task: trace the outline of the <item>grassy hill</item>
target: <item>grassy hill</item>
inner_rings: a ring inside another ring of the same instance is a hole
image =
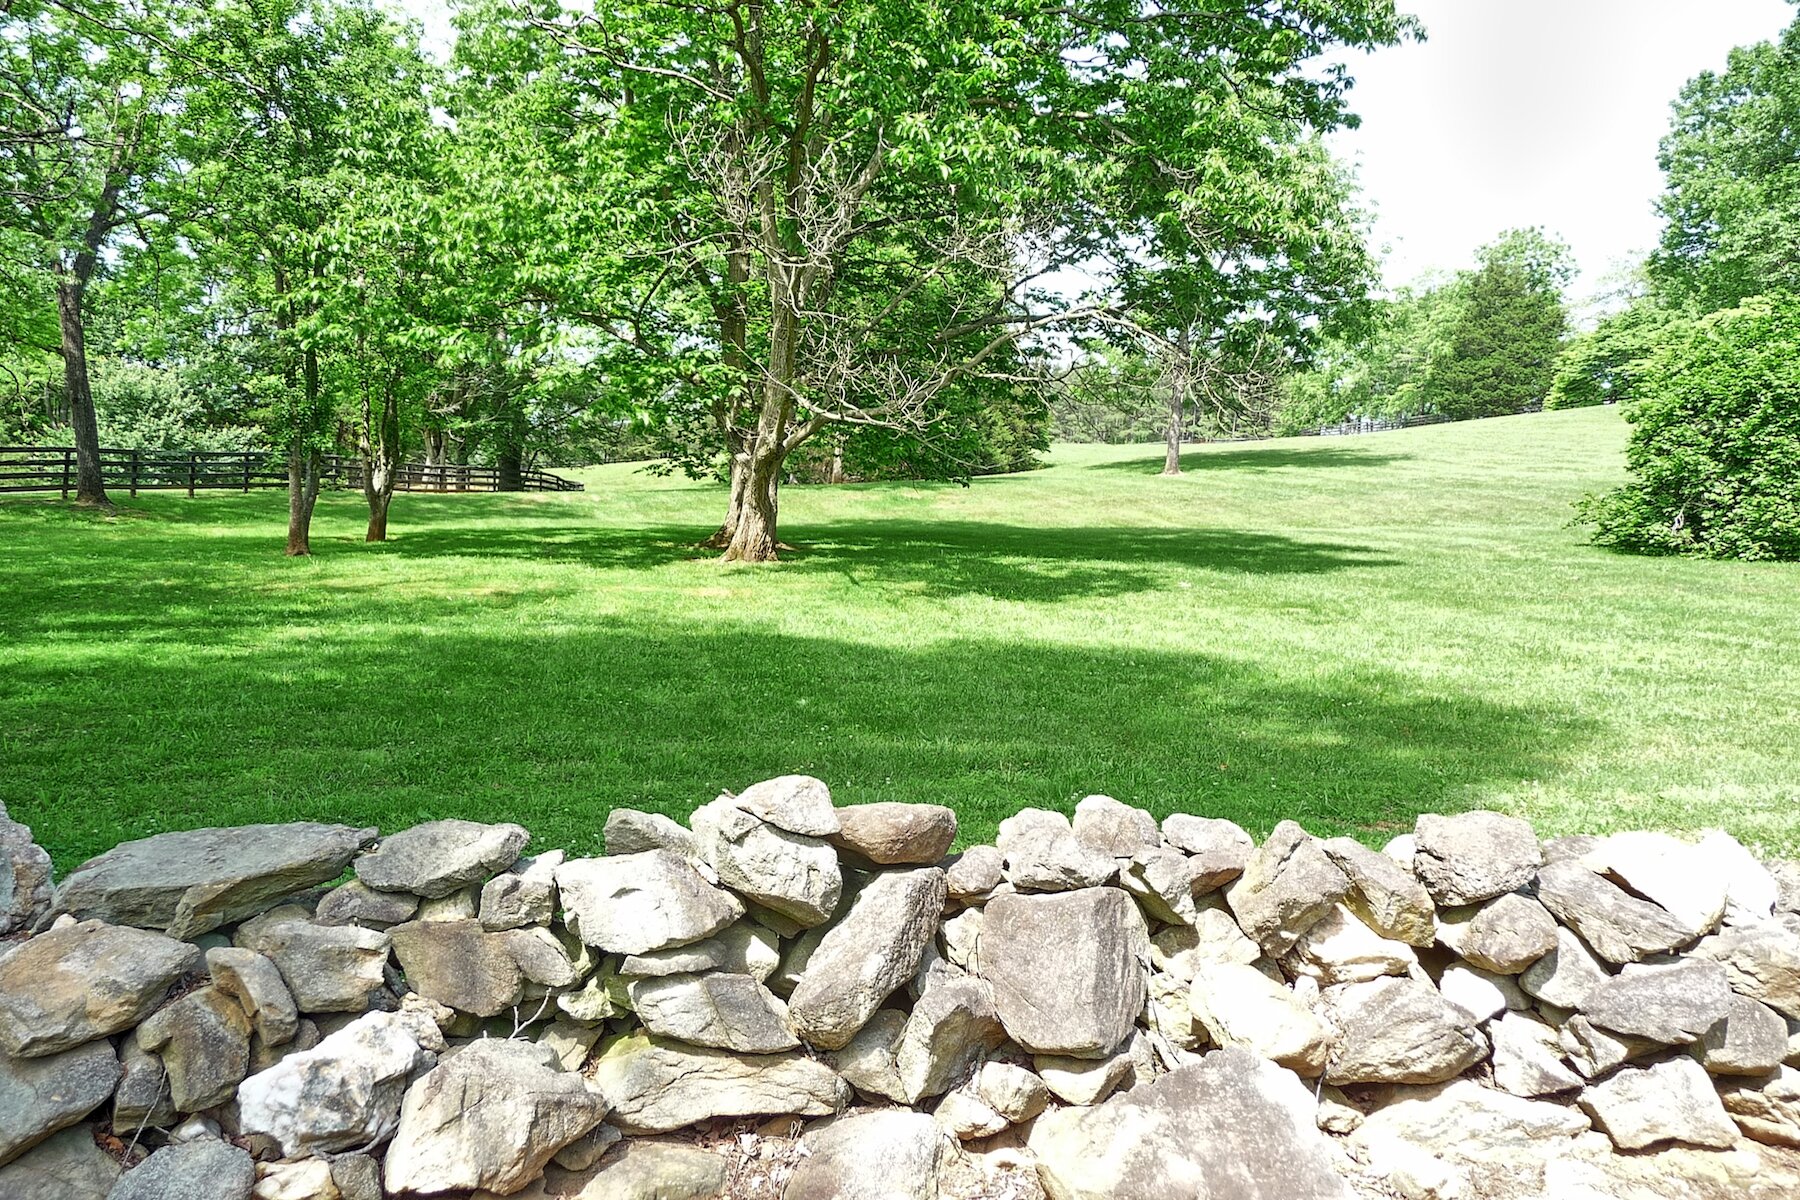
[[[953,804],[972,838],[1021,805],[1065,807],[1092,790],[1152,808],[1231,816],[1261,834],[1282,817],[1379,843],[1423,810],[1497,806],[1554,831],[1717,825],[1781,851],[1800,848],[1800,567],[1624,558],[1583,544],[1570,501],[1621,477],[1625,425],[1614,410],[1579,410],[1363,436],[1209,447],[1187,455],[1185,476],[1159,479],[1161,447],[1059,447],[1046,470],[959,486],[885,484],[785,490],[782,534],[802,551],[778,567],[722,568],[689,547],[718,521],[720,491],[619,466],[587,470],[585,494],[396,498],[390,545],[364,547],[359,495],[322,499],[310,562],[281,559],[282,495],[144,495],[107,520],[39,499],[0,500],[0,795],[67,867],[116,841],[169,828],[303,818],[399,826],[448,815],[524,822],[543,843],[591,853],[611,805],[684,813],[720,791],[788,770],[823,776],[843,803],[887,799]]]

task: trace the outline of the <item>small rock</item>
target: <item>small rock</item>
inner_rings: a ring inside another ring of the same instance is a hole
[[[995,897],[986,907],[981,950],[981,976],[992,985],[998,1016],[1012,1040],[1031,1052],[1092,1057],[1110,1052],[1122,1042],[1143,1009],[1146,997],[1145,964],[1149,957],[1148,936],[1141,915],[1125,893],[1108,887],[1060,893]]]
[[[1194,1020],[1205,1028],[1215,1043],[1224,1047],[1237,1046],[1306,1075],[1318,1076],[1331,1052],[1331,1034],[1322,1021],[1288,989],[1249,966],[1217,963],[1198,966],[1188,1004]]]
[[[313,918],[318,924],[326,926],[356,925],[374,929],[384,929],[413,919],[420,907],[420,897],[408,892],[386,892],[376,891],[353,879],[327,892],[320,902]]]
[[[604,828],[604,843],[608,857],[618,857],[665,849],[682,858],[698,857],[698,844],[692,832],[667,816],[628,809],[614,809],[608,814]]]
[[[1482,906],[1469,920],[1459,952],[1477,966],[1497,974],[1517,975],[1557,948],[1557,925],[1549,913],[1538,901],[1519,893],[1507,893]]]
[[[948,896],[960,902],[982,901],[1003,882],[1005,860],[998,848],[991,846],[975,846],[956,856],[945,866]]]
[[[953,809],[937,805],[882,802],[840,808],[835,811],[841,830],[828,839],[837,847],[879,865],[935,865],[945,857],[955,839],[959,823]]]
[[[1512,1012],[1502,1016],[1488,1027],[1493,1049],[1494,1082],[1497,1087],[1515,1096],[1537,1098],[1576,1090],[1582,1086],[1583,1078],[1562,1062],[1560,1041],[1556,1030],[1532,1014]]]
[[[384,1171],[388,1191],[438,1193],[460,1189],[487,1189],[503,1195],[518,1191],[538,1177],[554,1154],[592,1129],[606,1116],[607,1105],[580,1077],[556,1069],[554,1056],[545,1048],[519,1041],[487,1040],[472,1043],[448,1057],[408,1089]]]
[[[1450,1003],[1432,987],[1413,980],[1388,978],[1364,983],[1343,985],[1326,993],[1339,1036],[1325,1075],[1327,1082],[1340,1085],[1352,1083],[1436,1083],[1449,1079],[1487,1057],[1489,1046],[1462,1009]]]
[[[0,1169],[0,1195],[10,1200],[105,1200],[121,1173],[120,1165],[96,1145],[92,1126],[76,1125],[53,1135]]]
[[[1732,994],[1727,1018],[1708,1029],[1696,1045],[1702,1065],[1714,1076],[1761,1076],[1777,1069],[1788,1054],[1788,1032],[1786,1020],[1765,1005],[1749,997]]]
[[[1060,813],[1028,808],[1000,822],[997,847],[1005,860],[1005,878],[1021,891],[1056,892],[1101,886],[1112,878],[1118,867],[1111,856],[1088,846],[1076,838],[1068,818]]]
[[[1242,875],[1226,887],[1225,897],[1242,930],[1274,958],[1288,952],[1304,933],[1331,911],[1350,891],[1349,879],[1324,853],[1318,842],[1292,821],[1280,822],[1266,843],[1252,855]]]
[[[199,952],[194,946],[142,930],[87,920],[47,931],[23,943],[0,960],[0,1048],[10,1055],[32,1057],[54,1054],[124,1030],[139,1023],[162,1002],[172,984],[199,966]]]
[[[1069,1105],[1095,1105],[1121,1087],[1128,1086],[1134,1075],[1133,1059],[1129,1049],[1122,1047],[1118,1052],[1100,1059],[1081,1059],[1057,1055],[1033,1055],[1033,1067],[1047,1089]]]
[[[665,849],[620,856],[572,860],[557,867],[555,875],[568,923],[586,944],[612,953],[641,954],[699,941],[723,930],[744,914],[743,904],[726,891],[710,884],[683,858]]]
[[[949,1149],[944,1130],[928,1115],[890,1109],[840,1118],[807,1133],[800,1141],[801,1156],[783,1193],[783,1200],[938,1200],[938,1165]]]
[[[790,997],[789,1012],[796,1032],[809,1043],[825,1049],[841,1049],[895,990],[916,973],[923,953],[939,925],[946,897],[944,873],[932,867],[918,870],[880,874],[856,894],[845,915],[826,932],[808,960]]]
[[[1404,975],[1418,966],[1417,955],[1408,943],[1386,938],[1368,926],[1348,907],[1340,903],[1304,933],[1284,960],[1292,974],[1310,976],[1324,986],[1347,982],[1364,981],[1390,975]]]
[[[1575,933],[1558,927],[1556,947],[1519,975],[1519,985],[1528,994],[1548,1004],[1563,1008],[1576,1008],[1593,987],[1608,977],[1607,971]]]
[[[1625,1062],[1658,1049],[1658,1044],[1648,1040],[1610,1032],[1596,1027],[1584,1016],[1576,1015],[1566,1021],[1558,1034],[1566,1060],[1584,1077],[1591,1080],[1603,1075]]]
[[[333,1158],[330,1162],[332,1181],[339,1191],[342,1200],[385,1200],[380,1180],[380,1168],[376,1160],[365,1154],[345,1154]]]
[[[304,909],[285,905],[240,926],[234,937],[234,945],[261,953],[273,960],[301,1013],[365,1012],[370,1006],[370,995],[385,987],[391,940],[386,932],[354,926],[320,926],[311,921]]]
[[[213,985],[194,991],[163,1007],[136,1030],[142,1048],[157,1053],[168,1073],[171,1097],[178,1112],[200,1112],[228,1102],[248,1072],[251,1023],[235,999]]]
[[[120,1177],[107,1200],[250,1200],[257,1175],[250,1153],[221,1141],[208,1139],[163,1147]]]
[[[1351,887],[1343,902],[1369,926],[1385,937],[1417,947],[1430,947],[1435,937],[1435,905],[1430,894],[1409,867],[1387,854],[1375,852],[1350,838],[1334,838],[1321,843],[1321,850],[1348,877]]]
[[[1241,875],[1255,849],[1253,838],[1238,825],[1228,820],[1177,813],[1164,819],[1161,829],[1164,839],[1172,846],[1189,855],[1195,879],[1195,892],[1199,895],[1223,886]]]
[[[330,1164],[320,1159],[310,1159],[297,1162],[257,1164],[256,1171],[258,1177],[252,1195],[254,1200],[337,1200],[341,1195],[334,1181]]]
[[[250,1021],[257,1036],[270,1046],[284,1045],[297,1034],[299,1017],[293,996],[272,960],[256,952],[236,947],[227,946],[208,949],[205,960],[215,988],[234,999]]]
[[[710,1200],[725,1194],[729,1179],[731,1163],[725,1156],[687,1143],[634,1139],[626,1141],[577,1192],[578,1200]]]
[[[1632,832],[1610,835],[1582,859],[1585,865],[1667,912],[1682,926],[1688,942],[1716,930],[1724,916],[1732,882],[1713,855],[1662,832]]]
[[[1692,1043],[1729,1015],[1731,993],[1724,968],[1714,962],[1691,959],[1667,966],[1629,967],[1621,974],[1598,983],[1583,1000],[1579,1008],[1592,1024],[1612,1032],[1668,1045]]]
[[[478,908],[479,918],[485,928],[495,932],[549,924],[556,912],[555,870],[566,860],[562,851],[553,851],[528,859],[520,859],[514,868],[489,880],[482,889]]]
[[[1161,847],[1142,850],[1134,857],[1121,865],[1118,876],[1120,885],[1135,897],[1149,919],[1160,922],[1191,925],[1198,916],[1194,898],[1196,883],[1191,859],[1177,851]]]
[[[1746,1137],[1764,1144],[1800,1149],[1800,1071],[1784,1066],[1758,1077],[1720,1082],[1720,1094],[1724,1108]]]
[[[1683,1056],[1645,1068],[1623,1068],[1610,1077],[1585,1089],[1579,1098],[1582,1107],[1621,1150],[1635,1150],[1666,1141],[1727,1150],[1739,1140],[1739,1133],[1702,1067],[1692,1059]]]
[[[1694,953],[1724,964],[1732,990],[1763,1002],[1788,1017],[1800,1020],[1800,922],[1790,923],[1785,920],[1772,920],[1762,924],[1731,930],[1702,942]],[[0,978],[4,977],[8,967],[0,964]]]
[[[1257,962],[1262,956],[1260,948],[1245,935],[1228,912],[1218,909],[1207,909],[1199,912],[1192,927],[1176,927],[1160,930],[1151,938],[1151,960],[1154,966],[1184,983],[1191,982],[1200,963],[1232,963],[1247,965]]]
[[[568,1071],[579,1071],[585,1064],[594,1046],[604,1033],[603,1027],[582,1025],[559,1018],[547,1025],[536,1037],[537,1043],[550,1049],[556,1056],[561,1069]]]
[[[51,911],[54,899],[52,862],[47,852],[35,843],[30,827],[11,819],[4,804],[0,801],[0,936],[32,928]]]
[[[453,921],[414,921],[394,927],[387,932],[408,982],[418,993],[453,1009],[483,1017],[495,1016],[519,1003],[523,995],[524,977],[504,935],[488,932],[477,919],[467,918]]]
[[[823,839],[841,831],[839,814],[832,806],[828,786],[816,778],[802,775],[786,775],[754,784],[732,799],[734,807],[767,824],[789,833]]]
[[[627,1134],[665,1132],[716,1118],[767,1115],[824,1116],[838,1111],[849,1100],[849,1086],[824,1064],[797,1052],[748,1057],[637,1033],[618,1038],[604,1048],[595,1064],[594,1079],[614,1110],[609,1120]]]
[[[639,1020],[650,1033],[698,1045],[746,1053],[772,1053],[795,1048],[800,1043],[789,1027],[787,1009],[768,989],[748,975],[714,973],[641,979],[631,983],[627,989]]]
[[[1005,1041],[990,987],[979,978],[938,978],[924,989],[893,1046],[895,1075],[902,1104],[917,1104],[920,1099],[946,1092],[971,1065]]]
[[[572,1172],[586,1171],[601,1159],[609,1149],[620,1142],[623,1136],[617,1129],[605,1124],[601,1124],[567,1145],[553,1157],[553,1162],[559,1167]]]
[[[111,924],[164,930],[177,939],[190,938],[261,912],[283,898],[338,877],[359,849],[375,838],[376,830],[304,823],[171,832],[125,843],[79,866],[64,882],[56,895],[59,910],[84,918],[99,918]]]
[[[558,989],[573,987],[593,969],[593,957],[586,947],[570,934],[539,926],[523,927],[488,935],[497,938],[527,983]]]
[[[355,860],[356,875],[369,889],[410,892],[429,899],[445,897],[472,885],[480,886],[491,876],[514,865],[529,837],[528,830],[513,824],[487,825],[452,818],[419,825],[386,837],[375,850]]]
[[[0,1166],[10,1162],[48,1137],[82,1120],[111,1097],[122,1070],[110,1042],[96,1041],[52,1055],[23,1059],[0,1056]]]
[[[906,1103],[904,1090],[897,1071],[896,1052],[909,1018],[907,1013],[887,1008],[878,1011],[844,1048],[824,1055],[824,1061],[861,1094]],[[992,1017],[990,1001],[988,1020],[998,1034],[998,1022]]]
[[[1415,825],[1413,869],[1439,905],[1456,906],[1480,903],[1529,885],[1543,861],[1538,841],[1528,822],[1498,813],[1480,810],[1447,816],[1422,814]]]
[[[120,1056],[123,1073],[114,1095],[113,1128],[165,1127],[175,1124],[178,1116],[171,1093],[168,1075],[160,1059],[141,1045],[137,1031],[133,1030],[122,1042]]]
[[[1130,859],[1143,851],[1161,848],[1162,837],[1156,821],[1148,812],[1122,803],[1109,796],[1089,795],[1077,803],[1072,826],[1076,838],[1088,847],[1114,858]]]
[[[1523,1009],[1530,1006],[1510,977],[1489,972],[1457,959],[1445,969],[1439,980],[1439,990],[1446,1000],[1470,1015],[1471,1019],[1479,1025],[1510,1009]]]
[[[939,928],[940,944],[945,960],[967,971],[977,971],[979,963],[979,940],[985,917],[982,909],[967,909],[955,916],[943,921]]]
[[[1579,861],[1562,861],[1543,867],[1538,876],[1538,899],[1556,918],[1572,929],[1600,958],[1616,964],[1636,961],[1677,948],[1692,940],[1683,924],[1657,905],[1632,896]]]
[[[836,910],[843,893],[843,877],[836,850],[820,838],[797,833],[757,817],[739,799],[721,798],[695,811],[691,820],[704,858],[725,886],[807,929],[827,922]],[[829,817],[835,833],[836,816]]]

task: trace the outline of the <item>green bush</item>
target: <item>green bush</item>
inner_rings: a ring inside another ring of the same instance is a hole
[[[1556,360],[1555,375],[1544,408],[1553,410],[1629,401],[1635,398],[1638,379],[1658,345],[1672,338],[1679,316],[1645,303],[1604,318],[1595,329],[1567,342]]]
[[[1626,456],[1634,480],[1618,490],[1582,501],[1583,516],[1595,526],[1597,543],[1634,552],[1748,559],[1800,559],[1800,297],[1782,296],[1751,299],[1741,307],[1716,313],[1687,328],[1676,327],[1668,341],[1648,361],[1639,383],[1640,397],[1625,413],[1634,426]]]

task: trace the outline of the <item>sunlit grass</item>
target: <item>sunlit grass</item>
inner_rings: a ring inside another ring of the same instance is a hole
[[[1161,448],[1060,447],[1046,471],[956,485],[885,484],[785,490],[782,535],[801,549],[781,566],[723,568],[692,547],[719,519],[720,490],[612,466],[585,471],[585,494],[397,498],[390,545],[365,547],[358,495],[322,499],[311,561],[282,559],[283,496],[144,494],[107,519],[37,498],[0,500],[0,795],[66,866],[119,840],[167,828],[305,818],[398,826],[445,815],[522,821],[545,844],[592,852],[608,808],[622,803],[682,814],[724,789],[787,770],[820,774],[843,802],[889,799],[952,803],[975,838],[1020,804],[1065,806],[1092,790],[1151,807],[1225,814],[1262,833],[1282,816],[1378,842],[1425,809],[1500,806],[1554,830],[1720,825],[1778,850],[1800,850],[1800,567],[1623,558],[1585,545],[1569,502],[1620,477],[1625,426],[1613,410],[1584,410],[1348,438],[1213,447],[1190,453],[1185,477],[1158,479]]]

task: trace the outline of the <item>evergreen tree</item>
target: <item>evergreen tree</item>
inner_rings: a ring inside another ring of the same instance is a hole
[[[1536,229],[1510,231],[1480,252],[1478,269],[1466,279],[1460,315],[1451,332],[1449,356],[1434,368],[1431,389],[1437,410],[1457,419],[1517,413],[1544,399],[1550,390],[1567,321],[1561,291],[1571,275],[1568,248]]]

